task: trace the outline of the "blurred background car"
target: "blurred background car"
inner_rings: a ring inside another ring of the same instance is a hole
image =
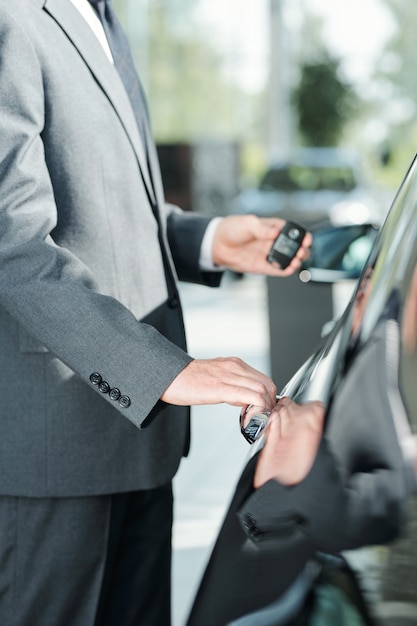
[[[309,226],[327,219],[336,224],[362,223],[381,220],[381,212],[370,184],[366,180],[360,157],[356,151],[347,149],[314,147],[316,148],[297,148],[286,158],[271,164],[262,177],[257,188],[244,188],[229,204],[229,212],[233,214],[245,214],[252,213],[262,217],[283,217]]]

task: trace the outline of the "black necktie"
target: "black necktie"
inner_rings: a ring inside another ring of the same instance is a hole
[[[143,139],[146,143],[146,136],[145,131],[147,110],[145,96],[135,67],[127,38],[111,4],[110,0],[89,0],[92,5],[95,9],[102,23],[112,54],[114,63],[130,99],[139,129]]]

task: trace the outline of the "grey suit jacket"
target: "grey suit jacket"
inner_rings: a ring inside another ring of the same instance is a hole
[[[106,493],[159,486],[172,478],[189,443],[188,408],[165,406],[159,399],[165,388],[192,359],[186,352],[182,316],[176,286],[177,278],[217,286],[220,275],[201,272],[198,265],[200,244],[209,219],[184,213],[164,201],[155,147],[148,131],[146,157],[131,108],[119,78],[90,29],[69,0],[0,0],[0,392],[3,400],[0,412],[0,494],[36,496],[62,496]]]

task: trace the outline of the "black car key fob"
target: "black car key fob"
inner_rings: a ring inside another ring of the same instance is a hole
[[[249,443],[253,443],[260,437],[266,426],[268,418],[267,414],[255,414],[250,420],[246,427],[241,426],[241,433]]]
[[[268,254],[267,259],[269,263],[278,262],[281,268],[284,269],[288,266],[300,247],[306,232],[306,230],[298,224],[291,222],[287,222],[282,229],[272,246]]]

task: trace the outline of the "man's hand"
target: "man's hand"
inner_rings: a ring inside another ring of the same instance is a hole
[[[215,233],[213,245],[213,261],[217,265],[226,267],[237,272],[259,274],[274,276],[290,276],[301,267],[302,262],[309,257],[312,240],[312,233],[306,233],[302,245],[294,258],[285,270],[279,269],[278,265],[272,265],[265,259],[274,241],[285,224],[285,220],[277,218],[259,218],[253,215],[244,216],[229,216],[222,219],[219,223]]]
[[[161,398],[165,403],[180,405],[196,405],[225,403],[235,406],[245,406],[251,404],[261,405],[270,408],[276,404],[276,387],[270,378],[250,366],[240,359],[235,357],[202,360],[194,360],[187,365],[167,388]]]
[[[258,488],[270,479],[274,479],[284,485],[293,485],[302,481],[311,469],[321,440],[324,422],[324,405],[318,401],[301,404],[294,403],[290,398],[284,397],[276,405],[270,414],[268,424],[265,431],[265,444],[260,453],[254,477],[254,487]]]

